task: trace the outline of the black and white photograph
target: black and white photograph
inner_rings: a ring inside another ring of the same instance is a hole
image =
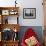
[[[23,18],[26,19],[35,19],[36,17],[36,8],[24,8],[23,11]]]

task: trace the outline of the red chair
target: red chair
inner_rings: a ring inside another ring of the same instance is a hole
[[[23,38],[22,39],[21,46],[27,46],[25,42],[25,39],[29,39],[27,38],[34,36],[37,40],[36,36],[37,37],[36,33],[31,29],[33,28],[31,28],[27,29],[27,31],[25,33]],[[41,46],[40,42],[38,41],[36,45],[34,46]]]

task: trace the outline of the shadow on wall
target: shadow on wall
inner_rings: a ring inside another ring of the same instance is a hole
[[[35,31],[33,32],[36,32],[38,38],[41,43],[43,43],[43,33],[42,26],[21,26],[20,29],[19,33],[19,37],[20,43],[22,39],[26,30],[29,28],[31,28]]]

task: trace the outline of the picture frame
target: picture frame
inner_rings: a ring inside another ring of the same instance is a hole
[[[36,19],[36,8],[23,8],[23,18],[26,19]]]
[[[11,15],[17,15],[19,13],[17,11],[13,9],[14,10],[10,10],[9,13]]]
[[[2,10],[2,15],[9,15],[9,10]]]

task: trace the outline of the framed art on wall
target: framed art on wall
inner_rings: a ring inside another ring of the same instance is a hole
[[[2,15],[9,15],[9,10],[2,10]]]
[[[26,19],[36,19],[36,8],[23,8],[23,18]]]

